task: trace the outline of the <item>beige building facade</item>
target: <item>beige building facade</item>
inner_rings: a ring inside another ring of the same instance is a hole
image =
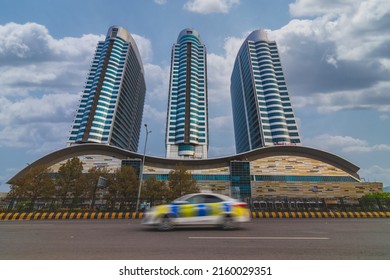
[[[275,198],[279,197],[292,198],[350,198],[355,199],[369,193],[383,192],[383,184],[379,182],[363,182],[358,175],[359,167],[350,162],[335,155],[316,149],[300,146],[275,146],[263,148],[240,154],[221,158],[192,160],[180,160],[146,156],[143,172],[143,180],[149,176],[155,176],[159,180],[168,182],[169,172],[174,169],[180,164],[190,171],[198,186],[203,191],[209,191],[242,198]],[[142,170],[142,155],[111,146],[98,144],[83,144],[65,148],[52,153],[38,160],[28,167],[22,170],[11,179],[9,183],[28,172],[28,168],[35,165],[44,165],[50,168],[55,174],[60,166],[73,157],[78,157],[82,160],[85,173],[92,167],[104,168],[112,172],[119,168],[125,163],[134,166],[136,170]]]

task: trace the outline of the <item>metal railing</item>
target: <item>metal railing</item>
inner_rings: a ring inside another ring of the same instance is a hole
[[[277,197],[273,198],[247,198],[246,200],[251,211],[262,211],[266,212],[275,211],[286,211],[290,212],[307,211],[339,212],[354,211],[360,212],[375,211],[390,211],[390,198],[362,198],[358,199],[344,198],[321,199],[311,198],[282,198]],[[101,197],[96,199],[93,205],[90,199],[75,199],[71,197],[65,199],[55,198],[45,199],[39,198],[34,201],[11,198],[6,198],[0,199],[0,212],[25,211],[93,211],[136,211],[137,197],[128,198],[124,200],[106,199]],[[140,203],[140,212],[144,211],[154,206],[167,203],[166,199],[162,198],[143,198]]]
[[[338,212],[355,211],[359,212],[376,211],[390,211],[390,198],[362,198],[358,199],[344,198],[320,199],[312,198],[248,198],[247,201],[251,211],[263,211],[267,212],[272,211],[286,211],[290,212],[299,211],[309,211]]]

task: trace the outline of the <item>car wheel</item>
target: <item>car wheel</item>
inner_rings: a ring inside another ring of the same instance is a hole
[[[222,222],[222,225],[221,226],[223,230],[231,230],[236,228],[237,226],[236,221],[235,223],[233,218],[234,217],[232,217],[228,215],[229,216],[225,216]]]
[[[158,226],[158,230],[163,231],[168,231],[173,229],[173,224],[170,217],[168,216],[164,216],[161,220]]]

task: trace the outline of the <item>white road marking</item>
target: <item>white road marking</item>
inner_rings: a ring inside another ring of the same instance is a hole
[[[327,237],[187,237],[190,239],[217,239],[224,240],[222,239],[235,240],[329,240],[329,238]]]

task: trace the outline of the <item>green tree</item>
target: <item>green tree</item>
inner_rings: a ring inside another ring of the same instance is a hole
[[[30,206],[28,210],[33,210],[36,202],[38,198],[48,201],[53,195],[55,190],[53,181],[50,174],[50,170],[43,166],[37,166],[29,169],[28,173],[22,178],[17,181],[11,186],[11,190],[8,196],[20,200],[26,200],[30,202]]]
[[[101,184],[105,183],[109,176],[110,176],[109,172],[105,169],[94,167],[88,170],[88,173],[85,173],[83,177],[84,184],[87,198],[91,200],[90,209],[93,209],[95,205],[96,199],[96,194],[98,187],[105,187],[104,185],[99,186],[99,182]]]
[[[170,171],[168,179],[169,183],[170,190],[169,197],[171,200],[177,198],[186,194],[192,193],[199,192],[199,189],[196,185],[196,180],[193,179],[190,171],[186,169],[183,165],[177,165],[175,169]]]
[[[383,192],[381,193],[372,193],[366,194],[362,196],[362,199],[369,199],[382,198],[386,198],[384,199],[389,198],[390,200],[390,193]]]
[[[144,185],[141,193],[142,195],[143,200],[145,200],[151,203],[151,206],[153,206],[165,200],[166,200],[169,195],[169,190],[166,185],[164,181],[158,181],[155,176],[150,176],[144,181]]]
[[[72,207],[79,201],[85,190],[84,185],[82,181],[83,164],[79,158],[75,157],[74,158],[67,160],[65,164],[60,167],[58,171],[58,175],[56,179],[56,186],[58,187],[57,192],[58,197],[62,200],[62,205],[64,205],[68,197],[72,197]]]
[[[138,190],[139,182],[135,171],[133,167],[124,165],[119,169],[117,169],[113,176],[110,176],[108,184],[108,194],[107,199],[110,200],[111,208],[115,208],[116,203],[119,202],[120,204],[119,210],[123,210],[125,206],[129,203],[130,199],[136,199],[138,194]]]
[[[361,206],[362,204],[365,209],[365,210],[374,211],[381,210],[379,211],[384,211],[390,208],[390,193],[386,193],[384,192],[382,193],[373,193],[365,194],[360,200]]]

